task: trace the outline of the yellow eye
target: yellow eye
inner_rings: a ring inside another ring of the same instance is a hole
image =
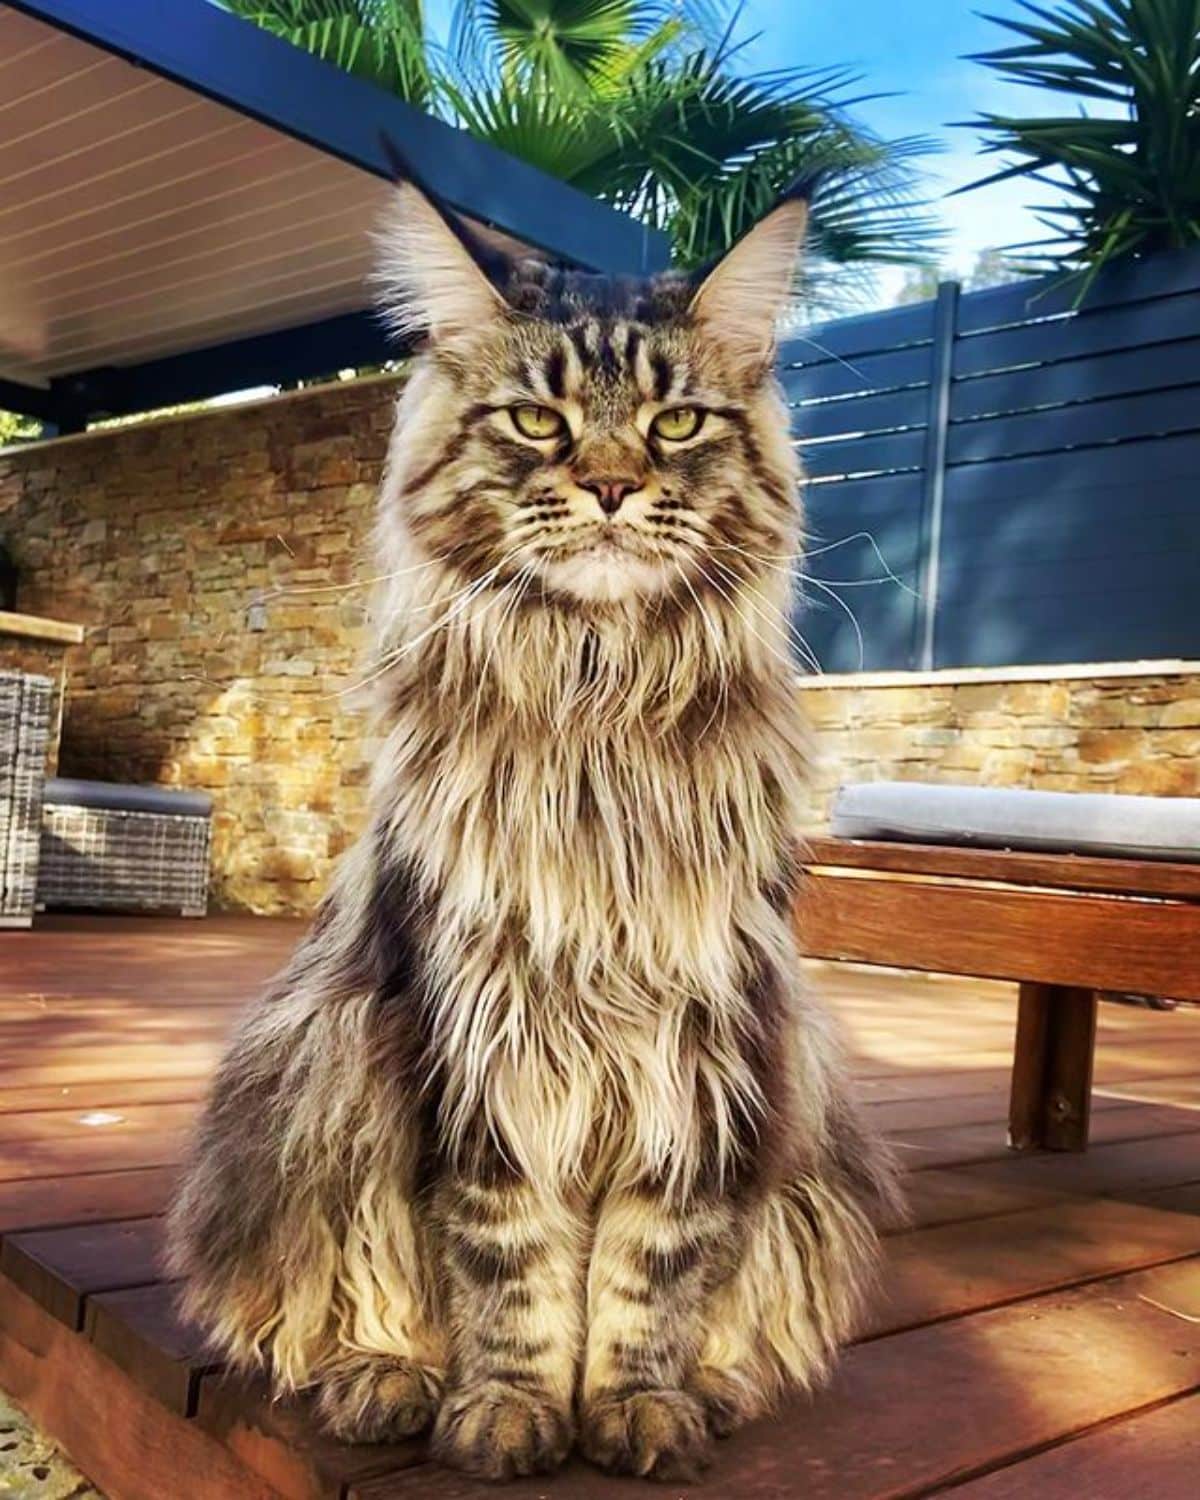
[[[565,420],[561,414],[548,407],[534,404],[522,404],[510,408],[510,414],[514,424],[520,434],[530,439],[545,440],[558,436],[565,428]]]
[[[704,411],[694,407],[678,407],[660,411],[651,423],[651,431],[661,439],[676,442],[684,441],[694,436],[699,431],[704,419]]]

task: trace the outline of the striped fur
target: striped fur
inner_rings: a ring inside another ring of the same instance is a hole
[[[805,738],[788,658],[788,558],[797,548],[796,468],[781,400],[762,356],[770,328],[720,340],[721,320],[762,317],[744,264],[698,290],[677,277],[623,286],[527,263],[474,290],[468,327],[440,276],[485,277],[428,219],[397,260],[410,323],[434,330],[402,397],[380,504],[377,681],[383,741],[372,788],[372,817],[289,968],[244,1022],[219,1071],[171,1224],[188,1309],[233,1364],[267,1366],[279,1390],[313,1389],[324,1422],[339,1435],[373,1439],[432,1427],[435,1453],[486,1479],[553,1469],[576,1437],[589,1458],[613,1469],[674,1479],[702,1468],[708,1440],[824,1375],[870,1281],[878,1214],[896,1209],[892,1164],[855,1115],[831,1021],[803,987],[790,922]],[[655,437],[655,414],[680,404],[706,412],[696,436],[674,444]],[[561,414],[561,432],[534,443],[516,430],[510,408],[524,401]],[[634,486],[613,517],[596,502],[610,479]],[[795,252],[777,225],[752,254]]]

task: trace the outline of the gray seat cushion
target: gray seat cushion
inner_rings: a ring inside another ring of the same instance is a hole
[[[882,782],[847,784],[836,793],[831,814],[831,832],[838,837],[868,840],[889,840],[1192,862],[1200,861],[1200,799],[1151,797],[1121,794],[1076,793],[918,783]]]
[[[206,792],[184,791],[149,785],[120,784],[73,778],[49,778],[44,784],[43,803],[117,811],[130,811],[203,817],[211,816],[212,799]]]

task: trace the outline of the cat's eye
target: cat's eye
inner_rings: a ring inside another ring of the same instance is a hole
[[[520,404],[510,408],[510,414],[515,427],[522,436],[536,440],[545,440],[559,436],[565,430],[566,422],[560,413],[550,408],[534,404]]]
[[[651,431],[658,437],[666,441],[679,442],[689,439],[698,433],[704,420],[704,412],[696,407],[683,406],[660,411],[651,422]]]

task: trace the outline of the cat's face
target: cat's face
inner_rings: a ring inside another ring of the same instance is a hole
[[[390,243],[403,319],[430,332],[430,343],[406,395],[395,463],[401,467],[396,491],[406,525],[426,552],[449,560],[468,579],[536,578],[547,596],[604,603],[721,585],[741,557],[780,551],[794,523],[794,459],[785,415],[770,374],[774,319],[786,292],[803,220],[803,205],[785,205],[773,230],[767,219],[700,284],[678,275],[626,282],[561,270],[535,261],[495,263],[485,271],[415,189],[404,189],[403,215]]]

